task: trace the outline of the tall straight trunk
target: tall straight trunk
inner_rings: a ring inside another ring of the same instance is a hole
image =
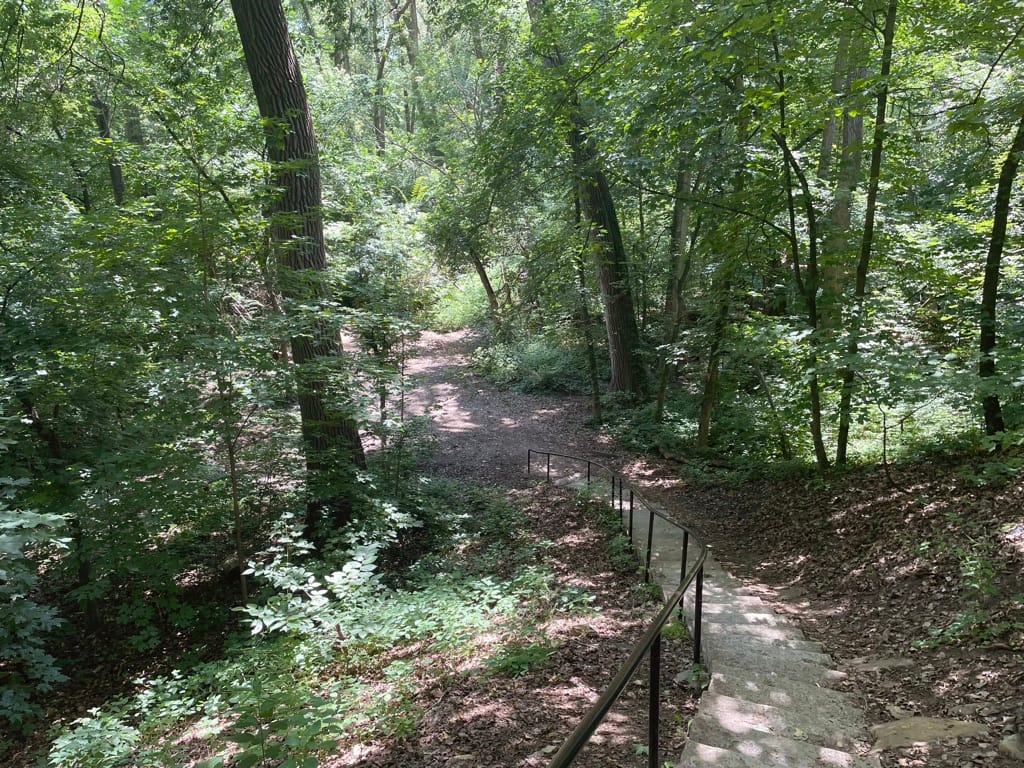
[[[346,23],[334,29],[333,60],[335,67],[341,69],[347,76],[352,74],[351,56],[350,52],[352,44],[353,32],[355,25],[355,3],[349,5]]]
[[[600,423],[602,419],[601,397],[595,345],[592,333],[593,324],[588,304],[586,289],[585,246],[576,257],[578,284],[578,295],[581,330],[584,340],[591,391],[593,418],[595,422]],[[575,200],[575,224],[578,230],[582,222],[582,209],[578,196]]]
[[[232,8],[261,116],[266,124],[266,146],[275,188],[282,190],[269,213],[269,234],[276,251],[283,297],[292,304],[325,299],[327,262],[323,230],[318,152],[307,98],[297,58],[294,53],[281,0],[232,0]],[[362,445],[354,418],[330,410],[326,401],[328,382],[323,373],[325,364],[337,359],[341,352],[339,335],[317,321],[291,338],[290,347],[297,380],[303,440],[310,490],[307,530],[312,533],[321,521],[340,528],[349,522],[353,513],[351,494],[343,489],[351,483],[350,468],[366,466]]]
[[[1005,431],[1005,425],[997,392],[986,386],[985,380],[994,377],[996,372],[996,362],[994,354],[996,342],[996,313],[1002,254],[1004,248],[1010,209],[1012,190],[1024,148],[1024,116],[1021,116],[1011,146],[1001,167],[993,213],[993,224],[985,266],[981,306],[979,347],[980,357],[978,371],[982,384],[982,402],[986,434],[992,436]]]
[[[833,155],[835,149],[837,126],[837,118],[833,110],[828,114],[823,127],[821,151],[817,171],[818,178],[825,179],[830,175]],[[841,96],[848,83],[848,79],[845,75],[851,34],[848,28],[844,28],[840,34],[833,70],[831,86],[833,99]]]
[[[859,341],[864,321],[863,317],[869,267],[873,244],[880,174],[886,128],[886,114],[887,108],[897,10],[897,0],[889,0],[883,31],[883,48],[874,129],[863,233],[856,271],[854,305],[850,323],[847,347],[847,364],[843,370],[839,412],[840,420],[837,438],[836,464],[844,464],[847,460],[847,451],[852,415],[852,401],[856,378],[855,365],[859,350]]]
[[[721,359],[731,302],[730,297],[732,286],[732,266],[728,262],[722,266],[721,274],[716,281],[715,290],[719,295],[709,348],[708,364],[705,373],[704,386],[698,420],[698,430],[696,448],[707,449],[710,444],[710,431],[714,405],[717,395]]]
[[[570,127],[567,139],[571,152],[581,209],[589,230],[585,239],[590,243],[601,293],[609,346],[611,373],[609,390],[641,396],[646,393],[646,378],[639,354],[639,335],[634,306],[629,268],[613,197],[594,144],[588,133],[588,124],[577,99],[573,97],[568,100]],[[528,0],[527,4],[534,35],[542,38],[542,21],[547,21],[547,0]],[[543,56],[546,67],[561,68],[564,63],[556,46]]]
[[[419,52],[420,31],[419,24],[419,12],[417,0],[410,0],[409,7],[405,22],[406,29],[403,37],[408,62],[410,69],[410,85],[404,89],[404,105],[405,129],[408,134],[414,134],[416,127],[416,113],[418,97],[418,79],[416,75]]]
[[[855,191],[860,180],[862,169],[863,117],[846,110],[843,115],[839,165],[823,248],[824,253],[828,258],[823,266],[822,293],[823,300],[822,325],[829,331],[836,331],[842,326],[842,314],[839,299],[842,295],[848,274],[847,261]],[[864,76],[864,68],[856,68],[855,75]]]
[[[692,174],[685,160],[681,160],[676,176],[673,205],[672,225],[670,235],[670,272],[669,281],[666,291],[664,315],[665,319],[665,342],[671,343],[682,312],[682,293],[690,267],[690,225],[692,210],[688,199],[692,191]]]

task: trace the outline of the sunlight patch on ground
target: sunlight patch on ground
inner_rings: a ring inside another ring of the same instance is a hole
[[[1005,544],[1019,554],[1024,556],[1024,520],[1020,520],[1003,525],[998,538]]]

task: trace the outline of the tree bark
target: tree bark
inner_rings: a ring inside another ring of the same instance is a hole
[[[664,338],[665,345],[670,346],[677,343],[682,324],[683,308],[682,294],[692,263],[692,257],[696,234],[700,226],[699,219],[691,234],[691,208],[687,199],[694,189],[690,171],[681,165],[677,172],[670,243],[670,250],[672,259],[669,284],[666,292],[665,313],[666,324]],[[660,423],[663,418],[669,380],[677,368],[676,363],[666,360],[661,364],[655,406],[655,421]]]
[[[281,192],[269,214],[269,231],[280,269],[281,291],[287,301],[316,301],[325,297],[326,250],[324,244],[318,152],[308,102],[297,58],[294,53],[281,0],[231,0],[234,14],[258,106],[266,125],[266,143],[274,184]],[[351,466],[365,466],[364,451],[354,418],[331,411],[325,401],[329,384],[323,372],[325,365],[337,359],[341,352],[339,335],[317,321],[291,339],[291,352],[298,385],[298,396],[310,494],[307,529],[311,533],[322,520],[341,528],[350,521],[353,512],[351,495],[344,490],[351,482]]]
[[[109,104],[102,100],[97,92],[90,101],[99,137],[104,144],[107,155],[107,163],[113,197],[116,205],[120,208],[124,202],[126,191],[126,186],[122,166],[112,143],[111,121]]]
[[[578,175],[578,193],[583,213],[589,227],[588,236],[598,277],[608,338],[611,369],[609,391],[628,393],[641,396],[646,392],[646,382],[643,368],[638,356],[639,338],[627,259],[613,199],[605,173],[597,166],[596,150],[585,133],[585,123],[577,110],[569,138],[574,167]]]
[[[979,345],[980,357],[978,371],[982,384],[982,402],[986,435],[992,436],[1005,431],[1005,425],[1001,410],[998,394],[986,386],[986,380],[996,376],[996,362],[994,354],[997,337],[996,330],[996,314],[1002,255],[1005,243],[1010,210],[1012,190],[1024,148],[1024,116],[1017,127],[1011,146],[1001,167],[993,213],[993,224],[985,266],[982,294]]]
[[[698,429],[696,447],[702,451],[710,447],[710,431],[714,405],[716,400],[721,359],[731,302],[730,295],[732,288],[732,265],[727,261],[722,267],[720,276],[716,281],[714,289],[719,295],[709,348],[708,359],[698,420]]]

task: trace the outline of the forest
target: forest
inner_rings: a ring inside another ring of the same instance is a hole
[[[536,634],[542,616],[588,609],[582,592],[559,590],[522,534],[523,516],[499,489],[430,475],[430,417],[407,412],[410,361],[421,333],[472,329],[472,374],[502,390],[580,398],[588,405],[588,429],[697,481],[734,487],[753,478],[789,478],[818,489],[879,466],[893,488],[905,466],[951,461],[971,494],[1015,486],[1024,453],[1024,217],[1018,168],[1024,152],[1024,5],[1018,0],[719,0],[3,0],[0,20],[0,764],[68,766],[318,766],[341,745],[411,734],[423,713],[411,689],[439,686],[415,654],[441,654],[454,671],[480,633],[507,632],[509,645],[488,662],[486,674],[517,673],[551,650]],[[969,544],[953,546],[969,594],[993,596],[994,572]],[[981,639],[1014,644],[1024,630],[1024,597],[1008,593],[1015,617]],[[976,612],[942,639],[982,636],[989,615]],[[972,592],[964,562],[989,579]]]

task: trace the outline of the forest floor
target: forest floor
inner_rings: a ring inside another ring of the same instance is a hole
[[[422,381],[409,398],[412,411],[431,415],[438,445],[430,469],[437,474],[517,489],[530,484],[524,468],[529,447],[586,456],[618,468],[651,498],[663,504],[714,547],[716,558],[738,577],[766,585],[777,595],[776,610],[788,614],[850,675],[844,685],[873,725],[920,716],[974,721],[987,727],[983,735],[883,750],[882,766],[1019,766],[1023,763],[998,751],[1000,741],[1024,725],[1024,484],[1019,480],[997,487],[981,487],[961,472],[963,459],[923,461],[907,465],[861,468],[823,483],[815,478],[772,478],[726,485],[680,480],[680,466],[664,460],[634,457],[588,425],[588,398],[559,395],[530,395],[496,388],[472,373],[468,359],[473,340],[464,334],[424,334],[408,370]],[[541,721],[548,715],[536,709],[532,716]],[[504,692],[494,691],[492,707]]]
[[[597,612],[587,622],[542,627],[551,648],[525,648],[522,674],[453,678],[440,689],[424,690],[417,704],[424,717],[415,732],[389,744],[350,744],[325,765],[331,768],[410,766],[543,766],[623,660],[654,610],[632,574],[615,571],[602,538],[591,531],[578,505],[558,489],[537,488],[525,472],[529,448],[587,456],[614,468],[712,544],[716,558],[738,577],[773,589],[776,609],[792,617],[850,675],[844,685],[873,725],[916,716],[955,718],[984,724],[984,735],[881,752],[882,766],[982,766],[1020,768],[1024,762],[999,754],[998,742],[1024,724],[1024,482],[982,488],[961,473],[964,457],[854,470],[824,483],[810,476],[722,484],[693,479],[687,467],[661,459],[635,456],[591,424],[588,397],[525,393],[497,388],[472,371],[472,336],[424,333],[406,369],[416,384],[406,397],[406,413],[429,417],[435,449],[424,469],[431,474],[503,488],[533,522],[536,540],[553,542],[543,550],[562,587],[592,594]],[[183,649],[162,648],[160,656],[123,655],[114,647],[80,649],[91,661],[76,672],[76,683],[51,701],[51,725],[128,689],[142,667],[171,666]],[[645,685],[636,685],[585,762],[600,768],[643,764],[646,721]],[[696,705],[690,694],[681,640],[669,654],[663,737],[665,759],[677,759]],[[43,747],[46,729],[40,729],[9,765],[27,765],[32,748]],[[532,650],[545,650],[543,663],[527,663]],[[203,656],[217,656],[218,634]]]

